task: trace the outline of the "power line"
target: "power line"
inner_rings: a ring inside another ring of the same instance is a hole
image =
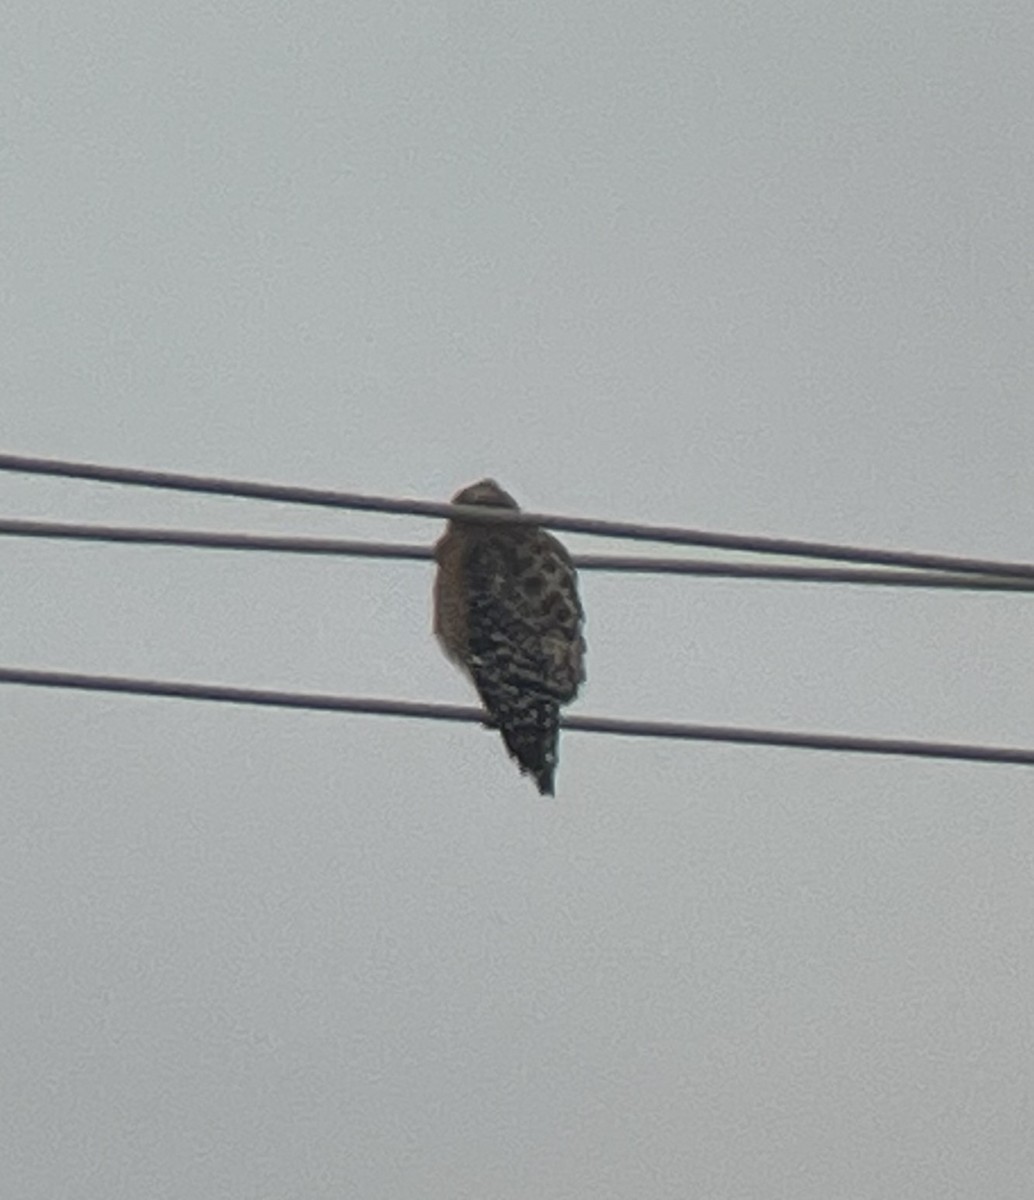
[[[786,538],[735,534],[673,526],[459,506],[445,503],[208,477],[5,454],[0,454],[0,470],[82,479],[99,482],[353,510],[442,518],[458,516],[474,521],[504,523],[531,523],[582,535],[699,546],[761,554],[822,559],[916,569],[1034,579],[1034,563],[1001,561],[909,551],[896,551]]]
[[[424,561],[433,559],[433,548],[425,545],[281,535],[263,535],[207,531],[47,522],[17,519],[0,519],[0,536],[173,547]],[[579,570],[648,574],[671,574],[704,577],[932,589],[1019,592],[1034,592],[1034,579],[880,569],[770,565],[673,558],[586,554],[572,556]]]
[[[0,536],[155,546],[244,551],[258,551],[320,556],[338,556],[414,560],[429,560],[433,558],[433,548],[425,545],[281,535],[264,535],[210,531],[65,523],[15,519],[0,519]]]
[[[778,730],[570,715],[562,721],[564,730],[620,736],[705,741],[879,755],[1034,766],[1034,749]],[[484,714],[476,708],[420,702],[285,692],[274,690],[0,667],[0,683],[284,708],[388,716],[484,724]]]

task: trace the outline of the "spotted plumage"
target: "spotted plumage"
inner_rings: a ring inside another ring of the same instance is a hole
[[[474,683],[492,725],[499,729],[509,752],[524,773],[532,773],[541,794],[554,794],[560,706],[573,700],[584,677],[583,611],[578,597],[576,573],[568,553],[557,539],[536,525],[465,520],[455,516],[434,549],[437,562],[434,629],[447,655],[465,670]],[[518,510],[515,500],[488,478],[461,490],[452,499],[453,504]]]

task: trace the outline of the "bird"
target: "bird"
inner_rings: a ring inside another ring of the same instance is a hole
[[[531,774],[541,795],[554,796],[561,706],[572,702],[585,678],[584,612],[578,594],[577,575],[569,553],[555,537],[533,523],[485,521],[453,516],[435,546],[434,631],[446,655],[471,678],[486,712],[486,724],[499,730],[509,753],[523,774]],[[520,511],[516,500],[488,477],[461,489],[452,498],[451,504]]]

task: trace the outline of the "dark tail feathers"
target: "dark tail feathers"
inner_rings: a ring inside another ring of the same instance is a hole
[[[559,705],[554,699],[541,696],[524,696],[506,706],[504,711],[497,710],[492,714],[493,722],[499,729],[510,755],[518,764],[522,773],[530,773],[535,779],[540,794],[553,796],[559,733]]]

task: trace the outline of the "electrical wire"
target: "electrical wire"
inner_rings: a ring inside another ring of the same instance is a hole
[[[806,732],[572,715],[563,719],[562,726],[566,731],[620,736],[718,742],[876,755],[1034,766],[1034,749],[894,738],[864,737],[843,734]],[[0,683],[282,708],[350,713],[484,724],[486,715],[477,708],[421,702],[300,693],[241,687],[82,674],[66,672],[0,667]]]
[[[154,546],[243,551],[257,551],[322,556],[337,556],[413,560],[432,560],[433,548],[423,545],[282,535],[267,535],[145,527],[112,526],[0,518],[0,536]]]
[[[1034,563],[1001,561],[910,551],[897,551],[787,538],[735,534],[681,527],[486,508],[455,506],[441,502],[358,494],[331,490],[289,486],[4,454],[0,454],[0,470],[128,485],[353,510],[442,518],[461,517],[465,520],[492,523],[535,524],[570,533],[613,538],[700,546],[759,554],[823,559],[894,567],[1034,579]]]
[[[293,536],[48,522],[18,519],[0,519],[0,536],[124,544],[314,555],[426,561],[433,559],[433,548],[424,545]],[[1033,592],[1034,579],[894,570],[734,563],[674,558],[584,554],[572,556],[579,570],[648,574],[668,574],[704,577],[951,590]]]

